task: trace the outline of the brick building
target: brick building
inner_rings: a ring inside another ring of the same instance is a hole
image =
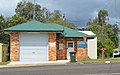
[[[34,20],[32,21],[31,21],[17,25],[14,26],[6,29],[4,30],[10,34],[10,60],[13,61],[48,61],[65,60],[70,59],[69,51],[75,51],[76,53],[76,59],[79,60],[81,60],[90,57],[94,59],[96,59],[97,55],[97,49],[93,47],[90,50],[92,51],[89,51],[88,46],[92,46],[92,42],[90,45],[89,43],[85,44],[84,43],[83,37],[87,35],[88,41],[92,39],[92,40],[96,38],[96,36],[94,35],[90,35],[80,32],[79,32],[76,30],[71,29],[57,24],[48,24],[42,23]],[[91,56],[89,52],[91,52],[92,55]],[[97,46],[96,43],[95,41],[95,46]],[[91,57],[92,56],[94,57]]]

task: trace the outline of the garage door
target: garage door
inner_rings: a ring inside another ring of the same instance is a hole
[[[26,33],[22,34],[21,32],[20,37],[20,61],[48,61],[48,34],[26,34],[28,33],[24,34]]]

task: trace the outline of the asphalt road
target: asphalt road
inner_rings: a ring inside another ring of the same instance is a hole
[[[43,66],[31,67],[24,67],[8,68],[1,68],[0,71],[0,75],[120,75],[120,63],[117,63],[113,64],[74,64],[58,65]]]

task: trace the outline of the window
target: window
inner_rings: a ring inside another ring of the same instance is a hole
[[[68,50],[69,48],[73,49],[74,47],[74,42],[72,41],[68,41],[67,46]]]
[[[63,47],[63,43],[59,43],[59,50],[63,50],[64,48]]]

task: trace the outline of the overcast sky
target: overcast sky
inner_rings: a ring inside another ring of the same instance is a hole
[[[109,19],[111,23],[113,23],[120,22],[120,0],[36,0],[36,3],[40,4],[42,6],[47,8],[52,11],[55,10],[59,10],[64,14],[65,14],[67,20],[76,24],[77,24],[78,27],[85,27],[86,22],[91,18],[92,18],[96,17],[99,10],[102,9],[107,9],[109,12]],[[5,15],[3,16],[9,17],[13,15],[14,15],[15,12],[14,11],[17,4],[17,3],[21,1],[22,0],[0,0],[0,14]]]

